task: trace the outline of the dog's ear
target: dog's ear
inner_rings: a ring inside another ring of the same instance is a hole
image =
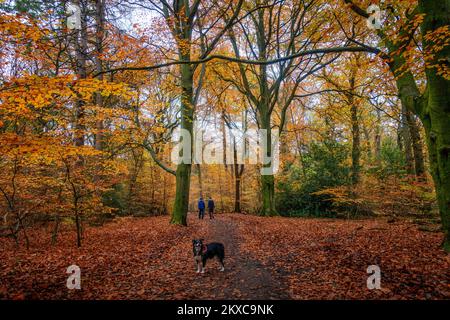
[[[196,241],[194,238],[192,241],[193,245]]]

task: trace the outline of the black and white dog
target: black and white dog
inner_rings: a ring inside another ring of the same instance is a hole
[[[204,239],[193,239],[193,248],[194,258],[197,268],[197,273],[204,273],[205,269],[206,261],[215,257],[217,257],[219,261],[220,265],[220,271],[225,271],[224,265],[224,261],[223,263],[225,253],[224,252],[224,245],[221,243],[215,242],[207,244],[203,243]]]

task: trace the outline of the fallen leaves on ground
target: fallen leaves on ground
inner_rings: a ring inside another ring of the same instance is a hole
[[[450,298],[450,258],[439,246],[443,234],[419,231],[416,225],[406,222],[387,223],[383,220],[347,220],[271,218],[234,214],[217,214],[215,220],[197,220],[194,214],[189,214],[189,227],[169,225],[169,217],[121,218],[103,226],[86,229],[83,247],[76,248],[73,230],[63,230],[56,245],[52,246],[46,230],[34,231],[31,235],[31,248],[16,247],[11,240],[0,239],[0,299],[446,299]],[[217,261],[208,261],[206,274],[196,274],[192,253],[192,238],[204,238],[208,241],[221,241],[226,247],[225,272],[219,272]],[[381,290],[367,290],[367,267],[374,264],[381,268]],[[81,268],[81,290],[68,290],[66,268],[74,264]]]

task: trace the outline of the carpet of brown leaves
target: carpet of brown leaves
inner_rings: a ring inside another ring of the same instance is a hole
[[[346,220],[270,218],[233,214],[217,214],[215,220],[197,220],[194,214],[189,214],[189,227],[169,226],[169,217],[135,218],[120,218],[101,227],[88,228],[85,232],[85,240],[81,248],[76,248],[73,230],[63,230],[56,245],[51,246],[48,230],[37,230],[31,236],[31,248],[27,251],[24,246],[16,247],[11,240],[0,239],[0,299],[450,299],[450,257],[439,248],[443,234],[419,231],[416,225],[406,222],[387,223],[381,220]],[[217,261],[208,262],[206,275],[196,274],[192,256],[191,239],[201,237],[209,241],[222,241],[226,246],[225,273],[217,270]],[[367,266],[377,264],[382,271],[381,290],[367,290]],[[81,268],[81,290],[68,290],[66,268],[74,263]]]

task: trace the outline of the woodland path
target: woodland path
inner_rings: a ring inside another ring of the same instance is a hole
[[[228,219],[222,220],[219,214],[218,219],[211,220],[208,218],[203,221],[199,221],[199,223],[208,223],[207,232],[207,239],[211,241],[218,241],[224,244],[226,252],[226,268],[225,272],[229,272],[229,277],[222,297],[225,299],[236,299],[236,295],[241,299],[258,299],[262,300],[273,299],[290,299],[289,294],[287,294],[287,287],[282,278],[266,269],[262,262],[242,252],[241,245],[245,240],[239,233],[237,223],[237,221]],[[217,274],[217,271],[212,272],[211,268],[216,262],[209,262],[210,267],[208,271],[211,278]]]

